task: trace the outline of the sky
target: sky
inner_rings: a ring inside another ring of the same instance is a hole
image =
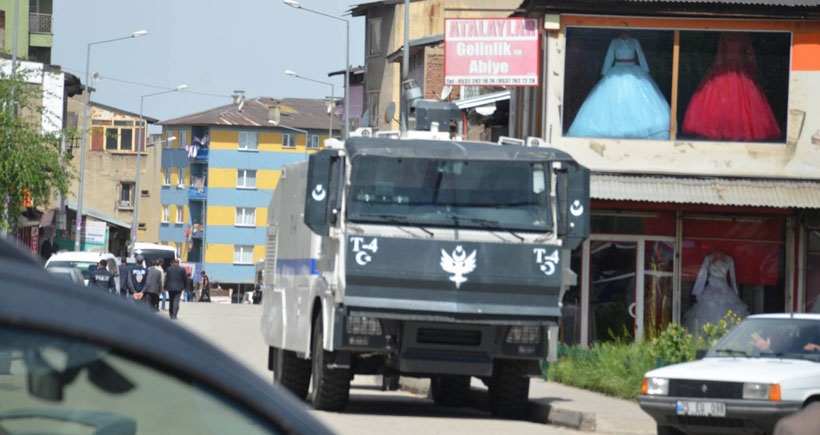
[[[331,86],[285,75],[284,70],[292,70],[304,77],[334,84],[335,97],[343,96],[343,75],[328,77],[328,72],[345,70],[345,22],[291,7],[278,0],[138,0],[54,0],[52,63],[77,76],[85,83],[87,50],[90,43],[128,36],[139,30],[147,30],[146,36],[91,45],[88,74],[98,73],[101,78],[91,85],[96,89],[91,96],[92,101],[139,114],[141,101],[143,116],[166,120],[188,115],[231,103],[231,94],[236,90],[244,90],[247,99],[263,96],[277,98],[328,98]],[[348,20],[350,29],[350,65],[362,66],[364,55],[364,17],[351,18],[348,14],[351,6],[363,2],[354,0],[300,0],[302,7]],[[183,91],[145,96],[174,88],[182,84],[188,85]],[[151,127],[150,132],[159,132],[161,127]]]

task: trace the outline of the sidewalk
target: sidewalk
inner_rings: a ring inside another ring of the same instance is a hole
[[[601,394],[548,381],[538,378],[532,378],[530,386],[530,408],[529,420],[538,422],[563,426],[581,431],[605,434],[640,435],[655,435],[656,425],[653,419],[641,410],[637,402],[606,396]],[[472,395],[470,399],[470,407],[487,410],[487,389],[480,380],[472,378]],[[426,395],[429,389],[429,379],[400,378],[400,388],[419,394]]]

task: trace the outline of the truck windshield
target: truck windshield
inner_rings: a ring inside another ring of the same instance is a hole
[[[410,225],[546,232],[552,230],[552,215],[550,205],[548,162],[469,161],[361,156],[354,161],[347,201],[347,216],[350,221]]]

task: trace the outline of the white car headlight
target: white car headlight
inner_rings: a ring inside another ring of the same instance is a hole
[[[742,398],[750,400],[763,400],[780,401],[780,386],[777,384],[749,383],[744,383],[743,386]]]
[[[668,379],[664,378],[644,378],[642,388],[642,393],[646,395],[661,395],[665,396],[668,395],[669,385]]]

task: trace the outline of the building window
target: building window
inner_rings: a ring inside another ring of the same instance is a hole
[[[132,208],[133,206],[134,183],[126,182],[128,183],[121,183],[120,201],[119,208]]]
[[[368,92],[368,102],[367,109],[369,113],[369,126],[374,127],[378,126],[379,120],[379,90],[374,92]]]
[[[234,245],[234,257],[233,262],[236,264],[253,264],[253,255],[254,245]]]
[[[105,129],[105,149],[109,151],[134,151],[134,134],[133,121],[114,121],[114,127]],[[125,128],[117,128],[122,124],[126,123],[131,127]]]
[[[368,20],[367,39],[368,53],[368,57],[381,56],[381,18],[377,19],[372,19]]]
[[[167,139],[171,137],[174,136],[169,134],[163,141],[164,143],[164,148],[168,149],[172,148],[172,142],[174,141],[170,141]],[[181,141],[180,144],[182,143]]]
[[[162,212],[161,221],[166,223],[170,221],[170,210],[168,205],[162,205]]]
[[[182,258],[183,247],[183,243],[181,242],[175,242],[176,257],[178,258]]]
[[[185,148],[185,146],[189,145],[187,141],[187,131],[183,130],[184,131],[180,131],[180,134],[178,142],[178,148],[183,149]]]
[[[237,187],[239,188],[256,189],[256,170],[237,170]]]
[[[178,187],[182,188],[185,187],[185,168],[180,167],[179,169],[178,167]]]
[[[237,207],[235,217],[235,226],[255,226],[255,208]]]
[[[310,138],[308,145],[308,148],[313,149],[318,149],[320,141],[319,140],[319,135],[311,135]]]
[[[171,169],[169,168],[164,168],[163,180],[163,184],[167,186],[171,184]]]
[[[709,30],[680,30],[677,44],[675,40],[675,29],[630,29],[569,26],[566,33],[564,84],[563,131],[565,136],[594,138],[753,142],[785,143],[788,117],[789,77],[792,35],[788,32],[748,32]],[[616,106],[605,100],[622,89],[622,77],[628,77],[636,84]],[[673,111],[670,102],[676,103]]]
[[[177,208],[176,219],[176,223],[184,223],[185,221],[185,217],[184,210],[185,212],[185,207],[181,205],[178,205]]]
[[[239,134],[239,150],[258,150],[258,132],[241,131]]]
[[[283,134],[282,144],[283,148],[294,148],[296,147],[295,140],[295,136],[291,134],[287,133]]]

